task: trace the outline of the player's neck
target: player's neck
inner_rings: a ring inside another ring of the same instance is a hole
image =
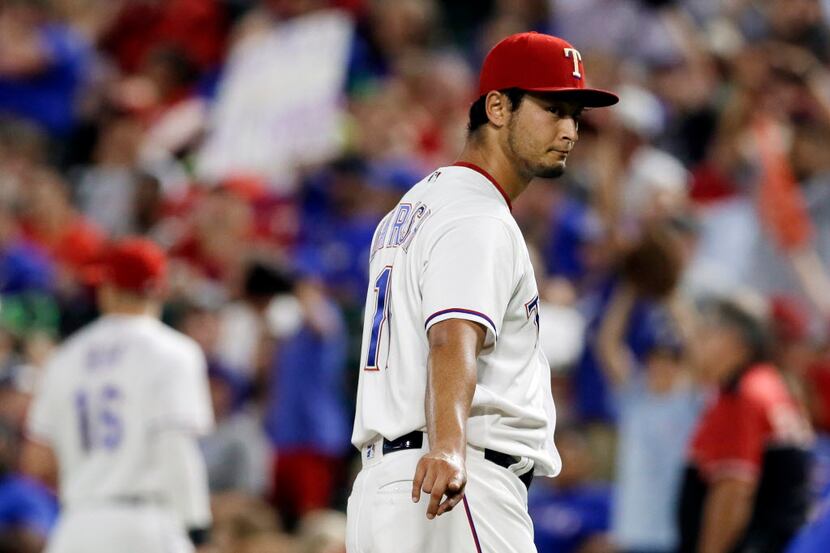
[[[473,164],[483,169],[493,177],[512,202],[527,188],[530,180],[517,171],[514,165],[500,149],[491,147],[477,140],[473,139],[468,141],[457,161]]]
[[[131,307],[124,306],[114,309],[102,309],[101,314],[105,316],[126,317],[157,317],[155,310],[149,307],[129,306]]]
[[[100,312],[104,315],[145,317],[158,317],[161,312],[161,304],[155,299],[137,294],[120,291],[108,285],[104,285],[99,288],[97,298],[98,305]]]

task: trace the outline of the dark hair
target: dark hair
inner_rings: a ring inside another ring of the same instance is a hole
[[[749,368],[759,363],[767,362],[771,359],[770,344],[770,336],[767,323],[762,317],[751,312],[737,301],[729,299],[719,299],[709,303],[707,310],[718,319],[721,323],[737,330],[749,351],[748,357],[735,375],[723,388],[727,391],[735,391],[741,378]]]
[[[658,224],[650,224],[645,227],[640,238],[623,256],[620,263],[621,276],[627,281],[633,284],[639,294],[654,299],[666,298],[677,286],[682,272],[682,259],[676,232],[669,227]]]
[[[152,49],[149,54],[150,61],[163,67],[168,71],[175,86],[190,86],[196,83],[200,76],[199,67],[188,52],[178,45],[170,44],[163,44]]]
[[[479,128],[489,122],[489,119],[486,112],[486,94],[478,98],[471,106],[469,111],[468,134],[472,134]],[[499,91],[507,96],[510,103],[511,112],[517,110],[526,92],[527,91],[517,88],[510,88]]]
[[[292,275],[284,268],[276,264],[260,261],[253,261],[246,269],[244,280],[244,293],[248,298],[256,300],[267,300],[276,295],[290,292],[293,288],[294,283]]]

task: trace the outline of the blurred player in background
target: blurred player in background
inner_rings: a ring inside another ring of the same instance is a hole
[[[196,439],[214,428],[203,353],[196,343],[158,321],[165,284],[166,256],[150,241],[130,237],[114,245],[102,266],[98,301],[102,317],[65,342],[51,360],[30,411],[27,431],[30,439],[24,454],[24,464],[32,474],[44,479],[57,479],[62,503],[61,519],[46,549],[50,553],[143,552],[185,553],[206,540],[211,519],[205,466]]]
[[[548,363],[539,342],[539,294],[526,243],[511,212],[512,202],[538,177],[559,177],[578,138],[578,121],[583,108],[613,105],[618,97],[608,92],[585,88],[581,54],[563,39],[538,33],[519,33],[499,42],[486,57],[480,77],[479,99],[471,106],[468,141],[458,163],[440,168],[412,188],[376,228],[370,256],[370,272],[353,444],[361,450],[363,465],[349,501],[348,550],[352,553],[395,550],[400,553],[497,551],[501,553],[534,551],[532,523],[527,511],[527,491],[533,475],[554,476],[562,466],[553,442],[555,418]],[[447,513],[463,500],[463,509]]]

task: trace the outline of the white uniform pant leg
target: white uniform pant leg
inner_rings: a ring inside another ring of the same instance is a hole
[[[62,514],[54,531],[49,540],[45,553],[193,553],[194,549],[184,530],[169,511],[155,506],[132,506],[113,503],[69,510]]]
[[[356,479],[348,504],[347,553],[535,553],[532,522],[527,512],[527,491],[517,476],[506,469],[484,459],[482,451],[468,449],[467,462],[468,482],[464,501],[452,511],[430,521],[425,516],[430,497],[423,494],[418,504],[411,502],[411,485],[416,466],[425,450],[408,450],[391,453],[372,463],[366,463]]]
[[[468,482],[466,489],[466,503],[479,538],[482,553],[535,553],[533,524],[527,509],[527,489],[516,474],[492,462],[485,460],[481,451],[468,450],[467,464]]]

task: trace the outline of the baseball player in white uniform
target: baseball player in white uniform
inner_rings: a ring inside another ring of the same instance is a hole
[[[158,321],[166,262],[163,252],[150,241],[132,237],[115,244],[102,267],[103,281],[97,292],[102,317],[67,340],[51,359],[29,412],[27,448],[23,465],[43,477],[56,468],[62,507],[61,517],[47,547],[47,553],[184,553],[194,551],[193,543],[205,541],[211,518],[205,466],[196,439],[214,427],[204,356],[196,342]]]
[[[413,187],[380,223],[373,238],[353,442],[361,451],[363,467],[357,476],[348,505],[348,553],[524,553],[535,551],[532,523],[527,512],[527,490],[533,475],[555,476],[562,466],[553,442],[555,415],[548,364],[539,343],[537,285],[525,241],[511,213],[511,203],[535,177],[558,177],[564,170],[567,157],[577,139],[578,117],[583,108],[616,104],[617,97],[609,92],[585,88],[581,54],[564,40],[544,34],[522,33],[508,37],[493,48],[485,60],[480,77],[480,99],[471,106],[469,138],[458,163],[438,169]]]

